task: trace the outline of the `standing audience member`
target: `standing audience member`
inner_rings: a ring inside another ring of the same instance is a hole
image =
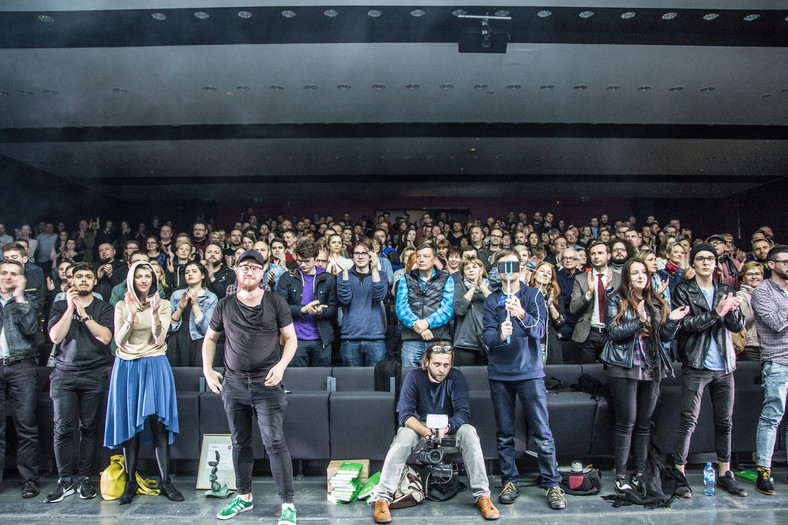
[[[184,366],[193,367],[202,367],[202,343],[218,300],[217,295],[205,288],[206,274],[205,268],[199,263],[192,261],[185,266],[184,277],[188,288],[174,291],[170,299],[172,310],[170,328],[171,333],[167,345],[167,357],[172,367]],[[185,318],[189,322],[182,322]]]
[[[564,314],[564,305],[556,279],[556,272],[554,266],[547,262],[542,262],[536,266],[527,285],[536,289],[543,295],[548,313],[545,334],[540,342],[542,347],[543,359],[544,364],[563,364],[562,346],[559,337],[560,330],[566,322]]]
[[[454,298],[453,306],[455,319],[454,330],[454,364],[458,366],[487,366],[487,349],[482,338],[482,324],[485,299],[489,296],[491,292],[486,270],[483,261],[478,258],[467,258],[461,261],[459,269],[459,278],[455,279]]]
[[[744,361],[760,361],[760,348],[755,321],[755,315],[751,303],[751,296],[753,292],[764,280],[764,272],[763,267],[759,262],[751,261],[741,266],[741,274],[743,281],[736,295],[742,299],[740,307],[745,319],[745,347],[740,350],[737,346],[737,359]]]

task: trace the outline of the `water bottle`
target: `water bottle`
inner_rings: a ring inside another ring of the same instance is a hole
[[[715,479],[716,481],[715,473],[711,464],[711,462],[707,462],[706,466],[703,471],[704,485],[704,494],[707,496],[715,496]]]

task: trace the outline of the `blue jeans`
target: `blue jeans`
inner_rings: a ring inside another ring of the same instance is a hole
[[[785,411],[786,405],[786,395],[788,391],[788,365],[767,361],[762,364],[762,384],[764,391],[764,398],[756,435],[757,466],[770,467],[775,444],[777,437],[777,430]],[[785,436],[788,438],[788,428]]]
[[[427,341],[407,340],[402,342],[401,351],[401,362],[403,367],[421,367],[421,359],[427,347],[434,343],[434,341],[426,342]]]
[[[515,462],[515,403],[518,395],[524,411],[526,422],[536,443],[538,464],[542,488],[547,489],[559,485],[562,479],[557,467],[555,444],[550,428],[546,400],[546,391],[543,378],[516,381],[507,381],[489,380],[497,428],[497,448],[502,476],[503,485],[509,482],[517,483],[519,475]]]
[[[369,341],[365,340],[342,340],[340,348],[340,353],[343,367],[358,367],[362,366],[369,367],[373,366],[385,357],[386,349],[385,340],[379,340]]]
[[[289,366],[294,367],[331,367],[331,344],[324,346],[321,339],[313,340],[303,340],[299,339],[295,355]]]

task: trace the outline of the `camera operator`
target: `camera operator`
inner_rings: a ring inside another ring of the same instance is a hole
[[[384,461],[379,483],[376,487],[371,500],[374,504],[374,518],[377,523],[388,523],[392,520],[389,508],[392,496],[398,485],[407,458],[413,451],[424,448],[429,438],[440,443],[445,436],[453,435],[462,456],[476,504],[485,519],[494,520],[499,518],[499,513],[491,501],[488,481],[480,442],[474,427],[469,424],[470,412],[466,380],[460,371],[452,368],[454,357],[453,350],[449,342],[439,341],[427,347],[422,357],[421,368],[410,371],[403,381],[399,403],[399,421],[401,425]],[[431,429],[422,423],[428,414],[441,414],[449,416],[447,428]]]

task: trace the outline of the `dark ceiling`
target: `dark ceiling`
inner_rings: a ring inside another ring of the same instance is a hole
[[[687,195],[724,196],[785,177],[788,152],[788,16],[784,1],[686,1],[677,5],[644,1],[576,1],[576,7],[516,1],[481,7],[471,2],[429,2],[405,6],[389,2],[217,2],[175,0],[107,2],[99,0],[4,0],[0,5],[0,155],[120,198],[132,191],[143,198],[204,197],[218,187],[252,195],[276,183],[306,181],[391,183],[398,180],[451,182],[456,196],[473,197],[486,182],[521,181],[539,194],[561,189],[581,197],[601,180],[619,196],[676,196],[675,183],[686,183]],[[495,39],[509,43],[505,54],[482,53],[481,22],[457,14],[507,16],[512,19],[489,21]],[[479,53],[459,53],[457,43],[463,32]]]

